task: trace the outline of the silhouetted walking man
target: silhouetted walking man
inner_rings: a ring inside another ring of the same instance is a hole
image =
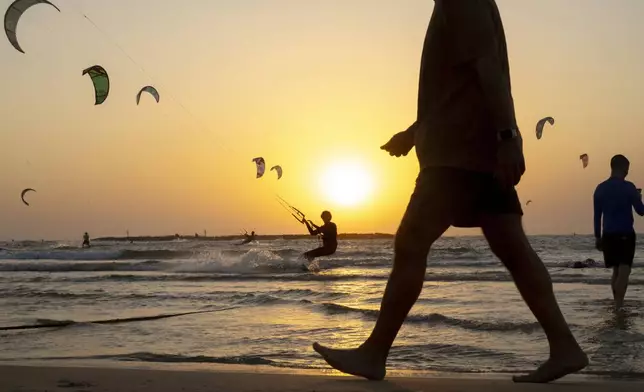
[[[525,170],[521,136],[516,123],[511,87],[506,41],[500,15],[494,0],[435,0],[434,10],[426,36],[421,64],[417,120],[409,129],[396,135],[382,148],[395,156],[405,155],[415,146],[421,169],[416,182],[416,186],[396,235],[394,266],[385,291],[376,325],[368,339],[359,348],[347,350],[330,349],[315,343],[314,348],[333,367],[343,372],[376,380],[385,378],[387,356],[398,332],[422,289],[430,246],[451,226],[481,228],[492,250],[508,269],[525,301],[545,331],[550,347],[550,358],[532,374],[513,378],[518,382],[548,382],[584,368],[589,362],[573,336],[557,304],[548,272],[528,241],[522,227],[522,210],[515,188]]]

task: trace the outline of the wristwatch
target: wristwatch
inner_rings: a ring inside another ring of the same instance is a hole
[[[505,130],[499,131],[497,134],[497,140],[500,141],[504,141],[513,139],[517,137],[518,135],[518,130],[516,129],[507,129]]]

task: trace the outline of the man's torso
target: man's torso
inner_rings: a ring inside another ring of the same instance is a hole
[[[337,227],[334,222],[330,222],[320,227],[320,232],[322,236],[323,243],[325,247],[337,247]]]
[[[634,185],[627,181],[615,178],[611,178],[599,185],[596,191],[598,196],[603,218],[603,233],[610,235],[630,234],[634,231],[633,225],[634,223],[632,205],[632,192],[634,189]]]
[[[468,27],[451,25],[448,31],[443,2],[452,0],[436,1],[426,36],[421,63],[418,104],[418,119],[419,125],[416,132],[415,145],[421,168],[428,167],[450,167],[489,172],[493,171],[496,163],[496,135],[494,131],[490,132],[491,122],[484,96],[478,78],[476,68],[471,64],[461,64],[453,67],[453,59],[449,57],[455,52],[449,47],[454,43],[450,34]],[[492,18],[495,28],[494,35],[496,42],[492,56],[498,56],[498,63],[509,84],[509,68],[504,31],[496,4],[493,0],[459,0],[464,6],[475,7],[481,18]]]

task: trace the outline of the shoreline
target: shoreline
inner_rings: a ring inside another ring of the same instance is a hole
[[[173,235],[151,236],[132,236],[128,237],[118,236],[110,236],[93,238],[92,241],[102,242],[156,241],[154,242],[174,241],[178,239],[209,241],[228,241],[244,239],[244,235],[239,234],[235,235],[208,236],[198,235]],[[347,240],[358,239],[389,239],[394,237],[394,234],[380,233],[344,233],[337,236],[339,240],[343,239]],[[255,240],[288,240],[309,239],[314,238],[308,234],[269,234],[267,235],[256,235]]]
[[[203,241],[213,242],[222,241],[237,241],[245,238],[244,234],[233,234],[206,236],[202,234],[196,233],[195,234],[151,235],[125,236],[103,236],[91,238],[92,242],[170,242],[178,240]],[[395,238],[395,234],[389,233],[338,233],[338,240],[365,240],[384,239],[389,240]],[[256,240],[270,241],[273,240],[302,240],[315,238],[308,234],[301,233],[299,234],[257,234]],[[576,235],[566,234],[537,234],[528,234],[528,238],[537,237],[549,238],[564,237],[582,237],[594,238],[591,233],[577,233]],[[13,238],[0,241],[5,243],[14,242],[29,242],[38,243],[44,241],[65,241],[78,242],[78,238],[64,239],[37,239],[17,239]],[[482,234],[465,234],[461,235],[444,235],[440,238],[477,239],[483,238]],[[643,235],[638,233],[637,236]]]
[[[122,364],[110,366],[93,366],[87,363],[83,366],[76,364],[72,366],[46,365],[41,363],[0,364],[0,390],[5,391],[55,391],[60,390],[110,392],[145,392],[149,391],[162,392],[178,391],[189,392],[223,391],[230,392],[251,392],[264,391],[268,392],[307,391],[355,392],[360,391],[395,392],[446,391],[473,392],[483,390],[490,390],[502,392],[521,391],[542,391],[544,387],[552,391],[583,392],[598,392],[618,387],[621,392],[641,391],[644,386],[642,381],[614,381],[570,376],[545,387],[541,385],[513,383],[508,375],[480,375],[465,377],[450,374],[442,375],[438,374],[425,377],[409,376],[403,377],[394,375],[380,382],[372,382],[330,371],[302,372],[289,370],[265,372],[263,368],[258,367],[241,369],[234,365],[200,368],[170,364],[162,367],[137,364]]]

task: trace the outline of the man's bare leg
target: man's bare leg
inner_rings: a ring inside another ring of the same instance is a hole
[[[316,343],[312,347],[326,360],[328,364],[339,371],[373,380],[382,380],[386,374],[386,360],[394,340],[408,313],[416,301],[421,292],[424,281],[428,254],[431,246],[448,228],[450,224],[437,222],[434,217],[434,224],[430,221],[422,223],[434,226],[427,228],[411,227],[405,228],[403,223],[396,236],[395,245],[394,265],[382,301],[379,315],[374,329],[366,342],[356,349],[342,350],[328,348]]]
[[[631,267],[628,265],[621,264],[616,268],[617,272],[617,276],[614,287],[614,293],[615,307],[616,311],[620,311],[623,306],[624,301],[628,286],[629,279],[631,271]]]
[[[511,274],[517,287],[523,298],[542,327],[548,339],[550,347],[550,358],[536,370],[528,375],[513,378],[515,382],[547,383],[582,369],[588,365],[588,358],[579,346],[568,326],[560,310],[554,294],[551,280],[547,270],[538,256],[531,247],[523,230],[520,215],[508,215],[486,216],[483,220],[482,228],[493,252],[499,257]]]
[[[615,266],[614,268],[613,266],[613,271],[611,281],[611,287],[613,295],[614,302],[616,303],[617,298],[616,291],[616,285],[619,272],[619,266]]]

